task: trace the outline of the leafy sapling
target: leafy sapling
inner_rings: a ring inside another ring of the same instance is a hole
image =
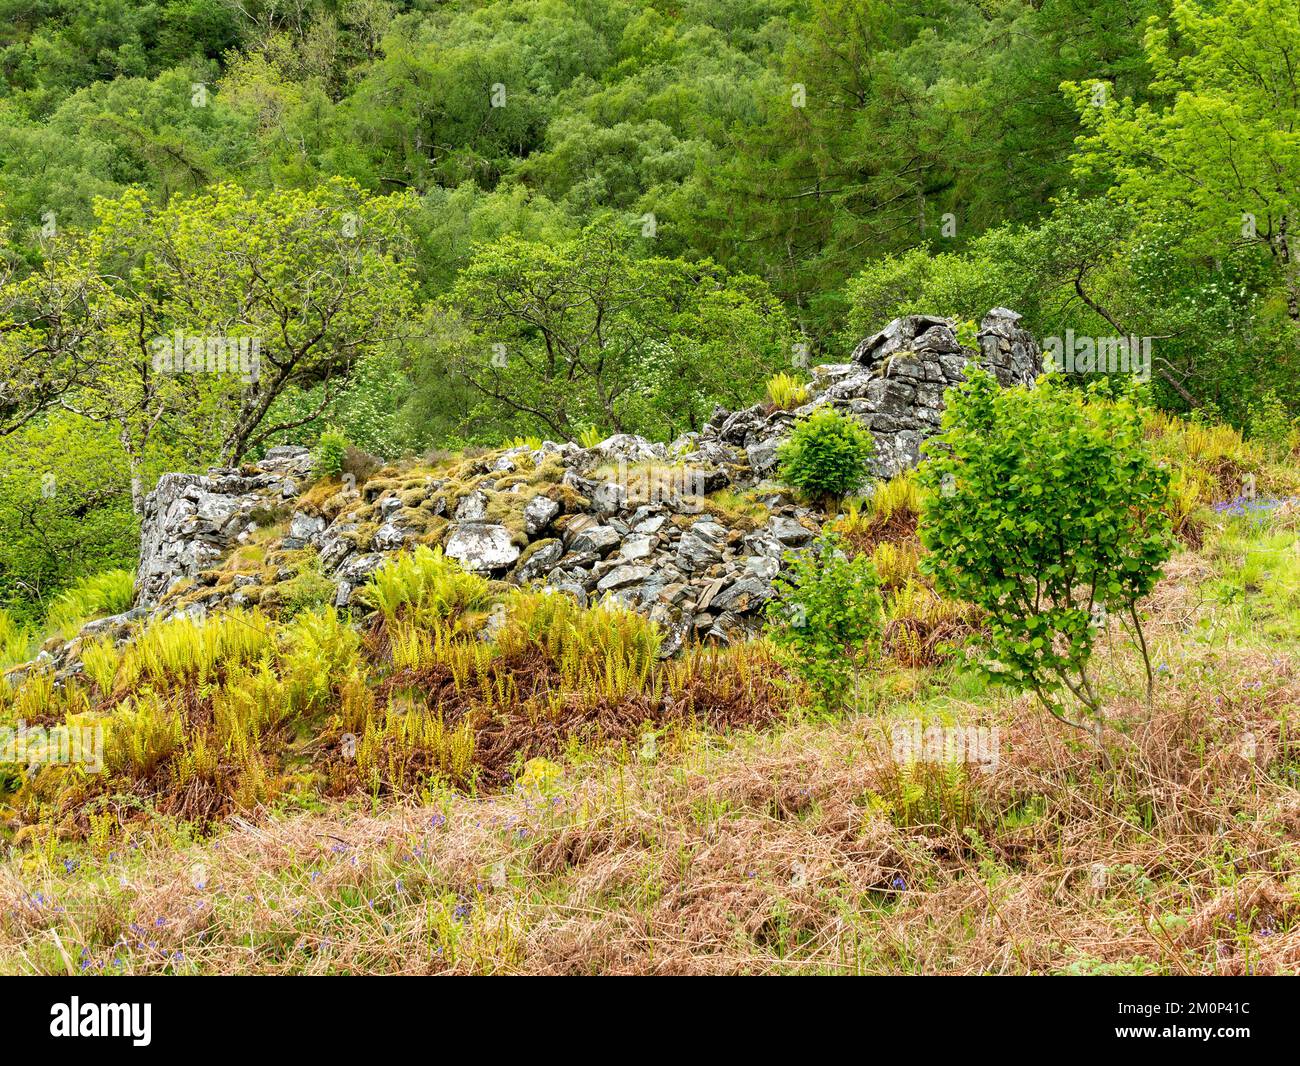
[[[874,453],[874,437],[855,417],[845,415],[830,407],[821,407],[796,424],[790,436],[779,448],[780,475],[785,482],[811,497],[827,504],[838,501],[862,486],[869,477],[868,464]]]
[[[877,574],[869,557],[848,558],[839,536],[826,533],[805,552],[787,553],[789,571],[774,582],[778,597],[767,605],[768,633],[787,660],[812,689],[817,709],[831,713],[842,708],[854,685],[861,666],[878,644],[881,628],[882,604]]]
[[[1142,409],[1128,396],[1105,400],[1094,386],[1085,394],[1049,377],[1028,388],[1001,389],[989,374],[977,370],[963,387],[949,392],[941,436],[926,448],[930,456],[918,472],[925,493],[919,532],[929,553],[921,564],[941,592],[984,608],[990,657],[982,667],[992,679],[1034,692],[1055,717],[1100,736],[1104,708],[1090,666],[1094,644],[1110,615],[1127,620],[1146,667],[1148,704],[1152,699],[1153,675],[1136,604],[1154,588],[1172,548],[1171,522],[1165,510],[1170,478],[1150,454],[1144,439]],[[1074,695],[1081,710],[1072,711],[1056,697],[1064,690]]]
[[[318,440],[316,459],[318,473],[326,477],[336,477],[341,474],[348,449],[348,442],[344,434],[331,429],[323,432]]]

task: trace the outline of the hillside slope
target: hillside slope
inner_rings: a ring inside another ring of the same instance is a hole
[[[360,635],[318,610],[285,622],[178,619],[152,627],[117,660],[98,661],[82,714],[107,715],[106,773],[97,779],[52,766],[9,786],[14,849],[0,866],[0,972],[371,972],[1290,973],[1300,969],[1300,754],[1292,737],[1300,702],[1300,547],[1294,466],[1270,464],[1232,433],[1154,418],[1152,444],[1179,470],[1182,548],[1144,610],[1157,681],[1153,706],[1144,705],[1140,662],[1116,630],[1102,646],[1099,670],[1110,721],[1104,750],[1049,719],[1033,701],[984,686],[947,647],[979,621],[932,594],[915,571],[915,523],[906,476],[877,491],[875,507],[834,520],[851,542],[874,555],[886,585],[887,639],[843,716],[819,717],[763,639],[658,658],[659,630],[639,613],[513,590],[491,646],[465,629],[493,594],[486,579],[413,555]],[[1236,497],[1246,471],[1256,473],[1262,495]],[[9,715],[23,708],[25,686],[9,698]]]

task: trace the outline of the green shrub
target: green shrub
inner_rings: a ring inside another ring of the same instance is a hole
[[[813,691],[819,710],[833,711],[842,708],[863,659],[871,653],[880,635],[882,604],[878,578],[871,560],[864,555],[850,560],[842,550],[839,536],[825,533],[807,552],[786,554],[791,569],[773,582],[779,597],[767,606],[768,631],[774,643]]]
[[[327,430],[321,434],[317,445],[316,458],[317,474],[326,477],[338,477],[342,472],[349,445],[345,435],[335,430]]]
[[[282,594],[282,604],[279,614],[285,621],[304,612],[317,611],[330,603],[336,592],[335,583],[322,572],[319,556],[312,554],[303,558],[295,567],[294,576],[284,583]]]
[[[974,320],[966,319],[957,322],[955,329],[955,336],[959,344],[964,348],[975,350],[980,350],[980,345],[978,336],[979,326]]]
[[[1168,514],[1169,474],[1156,463],[1144,438],[1145,412],[1128,396],[1102,401],[1093,387],[1087,395],[1049,378],[1030,388],[1003,389],[985,372],[972,372],[969,383],[948,393],[942,436],[926,448],[931,457],[918,470],[923,493],[920,537],[930,552],[920,565],[944,594],[985,608],[991,657],[983,669],[996,680],[1034,691],[1053,714],[1076,725],[1099,729],[1101,702],[1087,670],[1095,637],[1113,611],[1132,624],[1133,636],[1147,658],[1135,603],[1155,585],[1173,544]],[[1090,719],[1080,723],[1051,697],[1064,688],[1075,694]],[[1148,695],[1152,675],[1147,661]]]
[[[1286,406],[1273,389],[1269,389],[1259,398],[1248,405],[1247,434],[1250,441],[1260,446],[1268,457],[1276,461],[1284,458],[1290,449],[1292,436],[1297,423],[1292,419]]]
[[[842,414],[830,407],[822,407],[800,421],[778,451],[781,477],[785,482],[814,498],[824,501],[838,500],[860,487],[868,478],[868,463],[874,452],[874,439],[856,418]]]

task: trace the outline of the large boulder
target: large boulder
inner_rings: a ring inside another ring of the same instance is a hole
[[[509,568],[519,557],[522,551],[512,541],[509,531],[502,525],[483,523],[460,523],[454,527],[444,546],[445,555],[460,562],[465,569],[477,572],[489,572]]]

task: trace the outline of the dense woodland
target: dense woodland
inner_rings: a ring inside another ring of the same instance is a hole
[[[160,472],[239,462],[280,441],[311,444],[328,431],[383,459],[535,436],[561,440],[625,430],[664,440],[699,426],[715,405],[753,402],[770,373],[844,358],[857,339],[909,309],[969,319],[1000,303],[1022,312],[1034,333],[1154,337],[1153,402],[1258,435],[1279,431],[1297,408],[1295,216],[1299,167],[1296,5],[1273,0],[1004,0],[685,0],[679,3],[431,0],[0,0],[0,361],[0,594],[16,618],[41,618],[63,591],[104,570],[133,565],[141,501]],[[160,373],[159,337],[257,339],[260,373]]]

